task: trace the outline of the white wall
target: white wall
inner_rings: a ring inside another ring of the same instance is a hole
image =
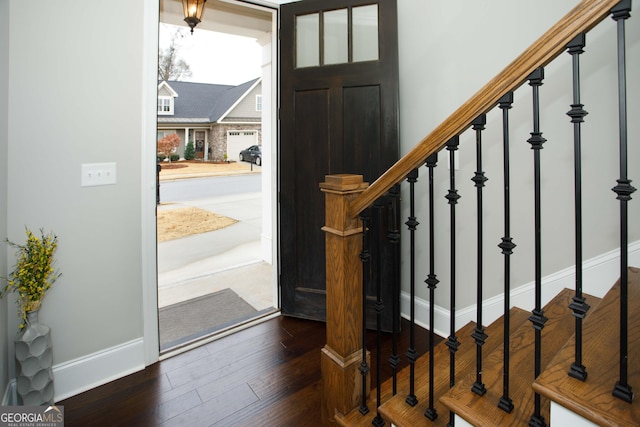
[[[143,321],[143,282],[149,275],[143,247],[155,246],[153,238],[143,218],[153,218],[153,210],[142,212],[143,200],[154,193],[145,176],[146,165],[155,163],[152,155],[148,160],[142,157],[147,138],[155,140],[155,108],[144,103],[155,103],[155,88],[152,95],[144,83],[148,80],[155,86],[153,75],[155,56],[145,57],[146,52],[153,51],[153,44],[145,49],[143,31],[148,30],[146,14],[152,17],[158,1],[133,2],[122,0],[99,2],[68,0],[41,3],[35,8],[21,1],[11,0],[6,21],[20,24],[10,26],[9,52],[8,137],[8,160],[8,174],[7,215],[7,235],[13,241],[24,241],[24,228],[52,230],[59,236],[58,265],[63,275],[54,285],[44,301],[40,319],[52,328],[58,397],[144,366],[143,331],[150,326]],[[81,164],[114,161],[117,165],[117,184],[108,186],[80,187]],[[118,350],[127,355],[125,360],[118,360],[117,372],[92,372],[84,378],[72,378],[87,357],[102,361],[106,368],[117,365],[107,357],[118,357]],[[8,324],[9,336],[18,328],[15,316],[11,314]],[[0,107],[0,117],[7,117],[6,107]],[[152,28],[147,37],[158,40]]]
[[[7,183],[7,146],[8,92],[8,67],[9,45],[9,1],[0,1],[0,101],[0,146],[0,240],[6,236],[6,219],[7,209],[6,205]],[[0,405],[6,404],[3,400],[3,396],[7,387],[9,377],[8,368],[8,331],[6,327],[0,327]],[[0,277],[7,277],[7,253],[6,246],[3,242],[0,246]],[[8,303],[7,299],[3,298],[0,302],[0,325],[7,325]]]
[[[403,0],[398,2],[399,11],[401,151],[405,153],[471,96],[576,4],[577,0],[542,0],[533,5],[523,1],[503,0],[466,2]],[[587,36],[586,52],[582,57],[582,101],[589,113],[583,126],[584,200],[585,260],[618,247],[617,217],[620,204],[611,190],[619,176],[617,154],[615,23],[607,18],[605,28],[598,28]],[[565,53],[560,61],[547,67],[541,93],[543,106],[541,129],[547,141],[541,153],[544,170],[542,184],[543,276],[573,265],[573,216],[572,125],[565,114],[572,104],[570,56]],[[531,88],[526,84],[516,95],[516,102],[511,112],[511,155],[512,235],[517,246],[512,257],[512,287],[530,283],[533,272],[533,206],[532,179],[533,155],[527,140],[531,131]],[[483,142],[483,168],[489,179],[484,190],[485,299],[501,293],[503,284],[503,256],[497,247],[503,234],[501,123],[499,110],[489,115]],[[475,135],[469,132],[461,138],[460,169],[455,176],[461,198],[457,207],[458,258],[457,279],[458,286],[457,307],[467,307],[475,303],[476,269],[476,189],[471,181],[475,171]],[[439,289],[449,289],[449,206],[444,198],[449,185],[446,159],[442,155],[436,173],[436,200],[440,201],[436,213],[437,241],[441,246],[436,258]],[[640,113],[638,80],[629,77],[629,106],[630,176],[637,188],[640,177],[638,168],[640,127],[637,118]],[[418,296],[428,300],[428,290],[422,282],[428,273],[428,213],[425,198],[421,201],[417,215],[421,224],[418,228]],[[640,20],[633,16],[627,24],[628,76],[640,75]],[[408,290],[408,237],[403,240],[403,290]],[[423,167],[416,194],[427,194],[426,171]],[[630,242],[640,239],[640,223],[631,220]],[[437,291],[436,304],[449,307],[448,291]],[[638,200],[630,203],[630,218],[639,217]],[[407,212],[408,194],[404,193],[403,200]]]

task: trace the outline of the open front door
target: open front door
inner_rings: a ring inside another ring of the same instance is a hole
[[[399,145],[397,15],[396,0],[306,0],[281,6],[280,150],[279,210],[281,307],[283,314],[319,320],[325,320],[325,237],[321,229],[324,224],[324,196],[318,188],[328,174],[347,173],[362,174],[365,181],[372,182],[398,159]],[[397,258],[390,256],[382,270],[385,306],[390,307],[393,284],[398,282]],[[385,310],[387,319],[387,326],[391,318],[390,310]]]

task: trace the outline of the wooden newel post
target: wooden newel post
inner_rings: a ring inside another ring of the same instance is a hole
[[[321,353],[322,393],[322,425],[328,425],[335,422],[334,414],[337,412],[345,415],[360,404],[362,393],[362,379],[359,370],[362,354],[362,264],[360,258],[362,243],[362,224],[358,217],[352,218],[349,213],[351,201],[368,186],[361,175],[345,175],[327,175],[325,182],[320,184],[320,188],[325,194],[325,226],[323,230],[326,234],[326,338],[327,342]]]

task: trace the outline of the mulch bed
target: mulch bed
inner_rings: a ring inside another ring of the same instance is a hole
[[[185,168],[189,166],[185,164],[184,164],[162,164],[162,169],[174,169]]]

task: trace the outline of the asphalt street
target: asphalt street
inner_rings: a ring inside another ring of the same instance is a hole
[[[197,201],[203,199],[213,198],[232,195],[239,195],[249,193],[261,192],[261,173],[248,174],[199,178],[181,179],[170,181],[162,181],[160,184],[160,199],[162,203],[174,202]]]

